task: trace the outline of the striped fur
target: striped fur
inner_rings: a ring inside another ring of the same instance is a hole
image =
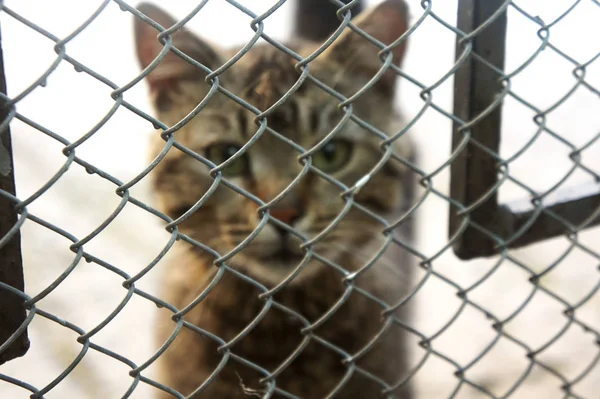
[[[381,222],[364,212],[365,208],[392,223],[406,207],[414,191],[408,170],[393,158],[379,165],[384,153],[381,146],[382,138],[348,119],[333,139],[350,149],[343,165],[328,174],[339,184],[313,171],[305,172],[297,149],[281,138],[289,140],[307,150],[315,146],[350,112],[373,125],[378,131],[394,135],[402,124],[393,106],[396,74],[389,70],[368,90],[362,89],[380,69],[379,49],[348,28],[336,42],[308,65],[309,74],[347,98],[363,91],[352,103],[351,108],[340,108],[340,101],[308,79],[287,100],[265,117],[268,128],[240,159],[242,172],[225,179],[267,203],[287,191],[270,209],[271,215],[292,227],[298,234],[288,233],[271,221],[226,264],[271,289],[287,278],[303,258],[302,241],[329,232],[311,248],[321,257],[312,257],[300,273],[275,295],[274,299],[312,323],[320,319],[349,291],[338,268],[351,273],[361,270],[378,253],[384,254],[354,280],[355,286],[391,305],[405,297],[411,280],[411,266],[407,255],[394,245],[388,247]],[[222,184],[193,215],[179,226],[180,232],[222,254],[230,252],[256,230],[264,217],[257,203]],[[272,107],[297,83],[302,73],[293,58],[270,45],[255,46],[219,78],[219,84],[263,112]],[[256,115],[219,91],[198,115],[174,134],[176,142],[205,157],[215,146],[232,145],[239,149],[261,131]],[[256,287],[227,272],[207,297],[187,313],[184,320],[227,341],[235,337],[266,306]],[[210,89],[203,71],[170,53],[147,78],[158,119],[171,126],[177,123],[205,98]],[[209,191],[213,181],[207,165],[173,148],[151,174],[160,210],[177,219]],[[212,340],[184,327],[175,341],[159,359],[161,381],[187,396],[197,389],[223,358]],[[311,339],[300,355],[292,361],[276,379],[277,386],[300,398],[322,398],[332,392],[347,372],[342,356]],[[273,372],[303,343],[302,323],[274,306],[251,333],[231,348],[233,352]],[[356,353],[383,329],[382,305],[353,289],[343,306],[314,333],[348,353]],[[184,243],[168,265],[161,296],[180,310],[188,306],[215,276],[214,256]],[[356,364],[392,386],[408,372],[406,332],[396,323],[390,323],[371,352],[356,360]],[[353,22],[376,39],[389,45],[407,29],[407,10],[402,0],[388,0],[376,8],[363,13]],[[244,387],[261,390],[261,374],[231,359],[221,373],[197,398],[247,399]],[[238,51],[221,49],[183,29],[173,35],[173,44],[210,69],[216,69]],[[410,388],[403,385],[385,397],[380,384],[356,372],[336,397],[352,399],[411,398]],[[154,29],[137,20],[136,37],[141,67],[146,67],[160,51]],[[340,24],[328,6],[318,10],[333,18],[319,28],[318,36],[301,38],[285,45],[306,58],[320,45],[308,39],[322,39]],[[167,28],[176,22],[154,6],[141,5],[140,10]],[[370,178],[352,199],[361,206],[347,207],[342,186],[351,187],[368,174]],[[301,1],[298,32],[304,32],[317,1]],[[404,159],[412,157],[412,144],[403,138],[392,143],[393,152]],[[176,325],[167,319],[158,325],[159,344],[165,341]],[[392,51],[393,62],[400,66],[405,48],[403,43]],[[409,224],[399,227],[394,235],[403,240],[411,239]],[[152,156],[164,149],[164,141],[156,135]],[[394,313],[398,320],[406,320],[410,311],[403,306]],[[280,256],[284,239],[287,253]]]

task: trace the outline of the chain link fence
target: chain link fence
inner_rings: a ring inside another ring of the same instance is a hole
[[[269,28],[291,2],[204,1],[173,5],[179,22],[171,27],[155,23],[125,0],[109,0],[81,5],[66,1],[43,5],[33,1],[0,3],[7,90],[3,90],[1,186],[2,191],[0,306],[0,398],[149,397],[186,397],[161,382],[155,362],[184,330],[216,343],[222,357],[214,373],[215,377],[229,364],[256,371],[260,384],[247,385],[247,397],[299,397],[277,385],[277,378],[310,343],[337,356],[347,372],[330,392],[332,398],[355,377],[379,386],[383,397],[392,397],[409,384],[418,398],[595,398],[600,390],[600,231],[592,227],[599,221],[600,127],[597,110],[600,99],[600,48],[596,42],[600,4],[595,0],[565,1],[550,5],[542,1],[409,1],[410,23],[402,38],[389,47],[370,36],[362,36],[379,50],[381,64],[397,73],[400,88],[398,105],[405,118],[398,131],[381,131],[352,112],[353,103],[375,83],[371,81],[354,96],[345,96],[319,81],[309,70],[317,54],[303,57],[274,37]],[[230,181],[221,171],[243,155],[244,148],[220,166],[181,144],[176,131],[202,112],[203,105],[218,93],[252,114],[257,127],[246,145],[251,147],[263,136],[272,136],[295,148],[302,171],[283,192],[282,197],[311,172],[333,184],[344,204],[338,218],[318,236],[309,238],[271,216],[276,200],[266,201]],[[137,18],[154,27],[164,47],[158,58],[177,51],[170,34],[201,19],[204,24],[249,26],[246,45],[219,68],[212,70],[192,59],[187,60],[208,74],[206,99],[173,126],[153,117],[144,80],[153,68],[137,71],[130,23]],[[355,123],[381,144],[381,159],[369,174],[347,185],[311,165],[318,148],[303,148],[268,125],[278,108],[309,83],[318,86],[343,112],[342,123]],[[256,230],[231,251],[222,253],[186,234],[179,228],[217,189],[230,189],[255,203],[260,221]],[[260,109],[230,90],[219,78],[261,40],[295,63],[299,78],[268,109]],[[228,264],[270,222],[301,237],[304,258],[297,269],[279,285],[270,286]],[[154,208],[149,178],[170,152],[178,150],[208,167],[214,180],[207,193],[176,219]],[[228,277],[262,300],[260,309],[236,337],[219,337],[185,320],[187,315]],[[318,242],[352,210],[377,222],[386,245],[361,258],[361,271],[348,271],[315,250]],[[214,276],[207,288],[181,309],[164,300],[160,292],[171,256],[191,246],[214,255]],[[325,313],[311,320],[277,299],[278,292],[286,289],[312,259],[337,275],[343,288]],[[279,367],[271,367],[242,357],[235,348],[269,315],[277,312],[297,321],[302,338],[293,353],[284,353]],[[318,327],[329,321],[352,296],[375,303],[383,325],[361,351],[350,352],[319,335]],[[400,163],[420,187],[393,219],[381,217],[355,198],[387,161]],[[363,368],[359,361],[390,328],[404,331],[410,350],[408,370],[389,382]],[[391,303],[362,288],[355,279],[378,262],[389,248],[401,249],[411,279]],[[339,8],[340,27],[317,53],[327,50],[350,25],[352,5],[334,1]],[[146,131],[158,128],[163,145],[157,157],[148,164]],[[415,160],[394,150],[392,142],[403,139],[415,141],[419,156]],[[158,345],[153,339],[160,317],[170,322],[172,335]],[[391,53],[408,41],[407,65],[394,67]],[[397,318],[396,309],[410,309],[412,320]],[[405,236],[391,234],[402,227]]]

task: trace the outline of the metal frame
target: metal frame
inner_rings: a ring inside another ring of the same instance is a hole
[[[18,334],[19,329],[25,325],[26,313],[23,297],[6,287],[6,285],[24,293],[24,282],[21,252],[20,231],[17,225],[19,217],[13,200],[4,193],[15,195],[14,169],[12,159],[12,149],[9,122],[11,109],[4,96],[0,96],[0,192],[4,195],[0,195],[0,365],[17,357],[23,356],[29,348],[29,342],[26,327]],[[0,39],[0,93],[7,95],[2,48]]]
[[[523,212],[513,212],[509,206],[499,204],[497,192],[501,182],[499,175],[503,173],[503,166],[498,154],[501,137],[502,94],[506,90],[503,80],[507,20],[506,9],[510,2],[506,0],[459,0],[457,27],[467,35],[458,41],[456,58],[467,57],[457,70],[454,86],[454,113],[463,123],[455,122],[452,141],[452,147],[456,157],[451,166],[451,198],[455,201],[450,210],[449,236],[454,237],[453,250],[458,257],[465,260],[497,254],[507,249],[520,247],[564,234],[574,234],[583,229],[600,223],[600,192],[574,200],[555,203],[550,205],[543,203],[544,194],[531,200],[531,210]]]

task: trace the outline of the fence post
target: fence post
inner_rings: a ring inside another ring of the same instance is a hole
[[[505,9],[500,15],[495,15],[506,1],[502,0],[459,0],[457,27],[468,35],[484,24],[488,25],[473,37],[457,43],[457,60],[470,43],[470,54],[455,74],[454,113],[468,124],[476,119],[492,104],[503,90],[501,75],[474,56],[483,57],[487,63],[501,71],[504,69],[505,44],[507,18]],[[497,234],[511,228],[502,225],[511,223],[511,215],[498,205],[497,191],[486,195],[498,183],[497,170],[497,160],[471,141],[466,146],[451,165],[451,197],[463,205],[468,206],[481,201],[468,215],[459,214],[455,207],[450,208],[449,236],[453,236],[463,223],[465,217],[469,217],[470,222],[487,227],[493,226]],[[456,149],[464,139],[466,133],[470,133],[470,138],[494,153],[498,153],[500,144],[501,112],[501,102],[483,118],[465,129],[458,122],[453,125],[452,149]],[[495,253],[494,242],[471,224],[467,228],[455,242],[453,250],[460,259],[471,259],[483,254],[488,255]],[[495,16],[494,20],[490,21],[491,16]]]
[[[19,229],[11,230],[18,220],[18,214],[12,200],[5,195],[0,195],[0,282],[24,292],[24,283],[21,252],[20,234]],[[10,360],[24,355],[29,348],[29,342],[26,330],[9,345],[5,348],[1,348],[24,322],[26,317],[26,311],[23,305],[23,297],[16,295],[0,284],[0,349],[0,365]],[[9,124],[7,118],[11,117],[6,95],[7,93],[3,58],[1,33],[0,36],[0,92],[5,95],[0,98],[0,192],[15,195],[15,186],[11,139]]]

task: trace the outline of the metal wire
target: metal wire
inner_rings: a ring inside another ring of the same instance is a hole
[[[572,58],[549,39],[551,30],[586,0],[575,1],[550,23],[529,14],[515,1],[507,0],[490,19],[471,32],[463,32],[433,11],[433,0],[422,0],[420,10],[411,10],[417,17],[406,34],[391,46],[386,46],[363,32],[350,22],[349,5],[333,0],[340,8],[340,28],[310,56],[304,58],[264,32],[264,22],[287,1],[281,0],[259,15],[234,0],[226,1],[248,16],[254,35],[240,51],[216,70],[210,70],[175,47],[170,36],[204,8],[205,0],[175,26],[165,29],[122,0],[105,0],[90,17],[65,38],[59,38],[0,2],[0,11],[4,18],[12,18],[54,43],[55,61],[22,92],[11,97],[0,95],[10,110],[0,129],[17,120],[60,144],[65,157],[64,164],[41,188],[26,198],[18,198],[0,189],[0,194],[12,202],[20,215],[18,223],[0,241],[0,249],[28,220],[70,241],[74,257],[70,265],[44,290],[32,297],[0,281],[0,288],[21,297],[28,314],[21,328],[7,341],[0,344],[1,354],[35,318],[44,318],[76,333],[80,351],[61,373],[43,386],[36,387],[0,371],[0,380],[31,392],[30,399],[43,398],[70,375],[86,355],[93,351],[113,359],[130,369],[131,384],[121,397],[130,398],[143,383],[183,399],[181,394],[143,374],[171,344],[182,329],[189,329],[218,345],[222,358],[216,370],[196,392],[208,386],[229,361],[239,363],[262,374],[263,397],[296,397],[276,385],[277,377],[303,350],[310,341],[321,345],[323,350],[338,353],[347,368],[347,374],[329,397],[333,397],[355,372],[380,385],[383,392],[390,397],[396,388],[413,381],[432,358],[448,364],[454,371],[456,381],[449,398],[457,397],[467,385],[487,398],[515,398],[521,385],[537,366],[561,381],[556,393],[565,398],[593,398],[578,393],[579,382],[591,376],[597,378],[600,365],[600,330],[578,317],[578,310],[598,296],[600,280],[577,302],[571,302],[542,283],[541,279],[550,272],[575,249],[583,251],[600,262],[600,247],[579,241],[579,234],[600,211],[591,209],[588,222],[576,226],[556,215],[569,229],[569,247],[562,256],[542,271],[536,271],[509,251],[510,242],[518,239],[530,225],[526,223],[523,228],[507,240],[472,221],[469,214],[489,197],[485,196],[470,204],[459,203],[433,184],[435,178],[446,170],[468,144],[477,146],[498,161],[500,178],[489,194],[496,191],[507,182],[512,182],[528,192],[536,212],[531,220],[543,213],[552,214],[543,201],[576,171],[583,171],[599,182],[600,176],[581,161],[581,154],[600,139],[600,132],[580,147],[547,126],[547,115],[569,99],[577,89],[586,89],[600,96],[600,90],[586,79],[587,70],[600,56],[600,52],[583,63]],[[412,170],[419,178],[422,189],[419,197],[399,219],[391,223],[356,203],[354,197],[366,180],[349,187],[314,167],[311,157],[338,129],[333,130],[319,145],[306,149],[282,136],[268,125],[269,116],[296,92],[305,81],[310,81],[338,100],[344,122],[351,120],[379,139],[384,156],[369,174],[374,174],[391,157]],[[140,18],[163,32],[159,36],[164,48],[154,62],[128,83],[120,86],[66,53],[66,45],[90,26],[112,1],[133,17]],[[19,103],[46,82],[61,63],[69,63],[77,71],[111,89],[114,104],[101,120],[74,142],[35,121],[35,116],[18,113]],[[77,156],[78,148],[107,124],[119,109],[126,109],[161,130],[165,145],[158,156],[140,173],[128,181],[123,181]],[[69,169],[78,167],[112,185],[121,201],[99,226],[84,237],[78,237],[28,211],[28,205],[46,194]],[[196,108],[174,126],[168,126],[126,100],[125,94],[144,79],[170,50],[207,73],[208,94]],[[255,115],[256,132],[228,162],[218,165],[174,140],[176,131],[197,115],[218,91]],[[38,303],[59,287],[74,271],[81,260],[105,269],[122,279],[123,297],[112,312],[92,329],[86,330],[41,308]],[[173,146],[210,167],[213,185],[191,209],[175,220],[133,196],[130,190],[159,165]],[[134,206],[166,223],[169,240],[151,262],[137,274],[132,275],[87,251],[86,247],[118,217],[126,206]],[[300,76],[293,86],[267,110],[261,111],[223,86],[218,78],[242,57],[261,38],[296,61]],[[261,221],[249,236],[228,253],[220,253],[181,232],[178,226],[200,208],[219,186],[227,187],[256,203]],[[277,137],[297,150],[302,171],[276,198],[267,203],[227,179],[221,171],[242,155],[265,133]],[[169,252],[177,240],[182,240],[215,256],[216,273],[208,286],[187,308],[179,309],[136,286]],[[175,327],[171,336],[154,354],[140,364],[95,342],[94,337],[117,317],[134,297],[171,311]],[[311,62],[334,42],[345,29],[352,29],[380,49],[381,69],[374,78],[349,99],[311,75]],[[251,323],[229,342],[184,320],[184,315],[204,299],[225,275],[230,275],[257,289],[264,306]],[[292,275],[272,290],[229,266],[228,261],[258,235],[267,222],[273,222],[301,239],[305,257]],[[338,187],[345,206],[336,219],[320,234],[310,240],[291,227],[272,218],[269,209],[289,192],[309,170]],[[456,36],[461,53],[453,67],[433,84],[426,85],[392,64],[391,50],[417,32],[423,23],[434,21]],[[388,68],[419,88],[423,104],[421,111],[398,132],[383,132],[353,113],[353,101],[367,91]],[[472,41],[508,8],[538,25],[539,47],[523,64],[509,72],[499,71],[472,50]],[[351,273],[315,251],[314,246],[351,209],[358,209],[378,221],[387,243],[357,272]],[[469,56],[495,70],[506,89],[475,119],[466,122],[432,101],[434,91],[451,78]],[[312,257],[337,271],[345,286],[345,292],[328,312],[312,323],[274,298],[275,294],[302,270]],[[458,125],[465,138],[438,168],[428,172],[392,151],[391,143],[406,134],[430,109]],[[236,354],[234,346],[273,310],[281,311],[299,322],[304,339],[277,370],[269,370]],[[469,130],[507,99],[511,98],[534,112],[538,129],[522,148],[509,158],[504,158],[473,138]],[[332,317],[351,295],[363,295],[380,306],[385,322],[380,332],[358,353],[349,353],[318,335],[316,329]],[[398,246],[415,256],[423,272],[410,293],[398,303],[388,303],[355,285],[354,280],[378,260],[388,246]],[[438,251],[430,255],[392,235],[393,229],[415,214],[428,198],[441,199],[464,217],[460,230]],[[513,91],[511,82],[544,51],[553,51],[570,64],[577,83],[552,105],[543,109]],[[355,362],[392,326],[403,328],[418,341],[423,354],[406,377],[390,385]],[[553,137],[569,149],[573,167],[554,186],[542,193],[537,192],[510,173],[511,164],[525,153],[542,134]],[[491,268],[475,281],[465,286],[436,268],[436,262],[447,253],[467,226],[472,226],[496,242],[500,254]],[[417,296],[434,279],[454,290],[462,304],[435,333],[426,334],[398,319],[393,311],[417,301]],[[511,314],[501,317],[470,296],[506,264],[524,270],[531,287],[530,294]],[[436,342],[467,311],[476,312],[492,322],[494,337],[485,348],[467,362],[460,362],[436,347]],[[528,365],[510,387],[499,393],[471,377],[470,371],[483,360],[500,341],[508,341],[523,349]],[[507,324],[525,311],[533,299],[542,294],[552,298],[563,310],[563,327],[549,339],[532,346],[506,328]],[[581,362],[579,375],[569,377],[539,356],[562,338],[572,326],[578,326],[592,337],[594,356],[588,363]]]

